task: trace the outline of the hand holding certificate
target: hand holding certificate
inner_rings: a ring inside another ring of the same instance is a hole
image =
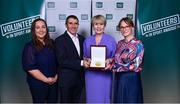
[[[92,45],[91,48],[91,62],[90,67],[97,68],[105,68],[106,64],[105,65],[106,55],[106,46],[96,46]]]

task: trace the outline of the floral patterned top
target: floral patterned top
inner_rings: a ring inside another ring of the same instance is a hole
[[[115,63],[114,68],[116,72],[125,72],[129,71],[140,72],[142,69],[142,64],[144,52],[144,47],[141,41],[135,38],[132,39],[128,42],[125,41],[125,39],[119,41],[117,47],[117,49],[115,55]]]

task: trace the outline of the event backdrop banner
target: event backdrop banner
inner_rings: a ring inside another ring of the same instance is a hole
[[[99,14],[104,15],[102,16],[106,17],[107,23],[105,30],[106,33],[112,35],[115,39],[117,41],[121,40],[122,38],[123,40],[123,37],[120,32],[119,29],[119,27],[117,27],[118,23],[119,22],[121,18],[125,17],[129,17],[130,18],[134,21],[135,21],[135,14],[136,0],[92,0],[92,16]]]
[[[95,15],[100,14],[104,16],[107,20],[107,24],[105,32],[112,35],[116,40],[117,41],[118,41],[123,38],[118,29],[117,26],[118,23],[121,18],[127,16],[135,20],[135,8],[136,0],[46,0],[46,18],[51,35],[52,38],[55,38],[61,34],[66,30],[65,24],[65,20],[67,16],[71,14],[76,15],[79,19],[80,24],[78,33],[79,33],[85,36],[86,37],[92,34],[91,21],[92,17]]]
[[[90,29],[91,11],[91,0],[46,0],[46,18],[49,30],[50,30],[51,36],[53,39],[64,33],[64,32],[66,29],[65,23],[66,17],[68,17],[70,15],[76,15],[78,17],[79,21],[79,26],[78,33],[84,36],[85,37],[90,34]]]
[[[138,0],[137,5],[137,29],[138,27],[137,34],[138,38],[142,40],[144,44],[145,49],[144,66],[143,75],[144,101],[148,103],[148,102],[159,103],[179,103],[180,101],[180,45],[180,40],[179,42],[180,36],[180,11],[179,4],[180,4],[179,0],[144,0]]]
[[[31,37],[30,33],[30,29],[32,21],[37,18],[44,17],[44,0],[1,0],[0,7],[1,7],[0,12],[0,43],[1,51],[0,49],[1,54],[0,55],[0,94],[1,98],[0,103],[10,103],[17,102],[15,103],[21,102],[28,103],[26,102],[31,102],[31,99],[28,87],[26,81],[25,73],[22,68],[21,63],[22,51],[24,46],[26,42],[30,41],[30,37]]]

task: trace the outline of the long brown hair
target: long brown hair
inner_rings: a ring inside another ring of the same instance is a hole
[[[47,31],[46,29],[47,32],[44,38],[44,42],[46,47],[51,48],[53,48],[53,40],[51,39],[50,38],[48,29],[46,21],[44,19],[38,18],[39,19],[35,19],[32,23],[31,28],[32,38],[33,44],[34,44],[36,49],[39,51],[44,48],[44,47],[43,43],[38,40],[36,35],[35,32],[35,28],[36,22],[41,21],[43,21],[45,24]]]

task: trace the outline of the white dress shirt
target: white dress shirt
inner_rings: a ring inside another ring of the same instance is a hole
[[[71,33],[67,31],[68,34],[71,38],[75,46],[79,56],[80,56],[80,46],[78,37],[77,33],[75,36],[71,34]]]

